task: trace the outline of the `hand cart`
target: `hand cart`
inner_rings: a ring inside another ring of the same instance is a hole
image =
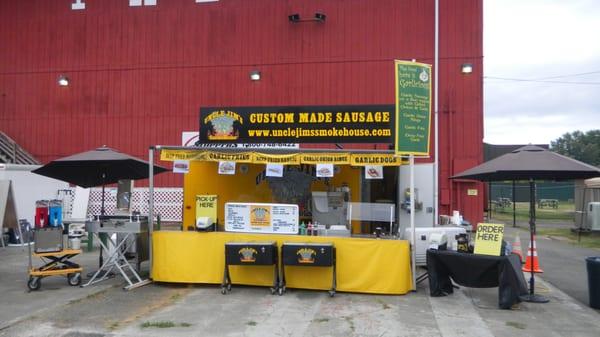
[[[279,286],[279,295],[283,295],[286,290],[285,267],[290,266],[317,267],[332,267],[332,287],[328,292],[331,298],[335,295],[336,289],[336,251],[333,243],[308,243],[284,242],[282,245],[282,262],[281,271],[282,273],[281,282]]]
[[[279,280],[278,251],[276,242],[227,242],[225,245],[225,263],[223,281],[221,285],[221,293],[224,295],[231,290],[231,280],[229,270],[229,265],[259,266],[274,265],[273,287],[270,288],[271,294],[275,294],[278,288]]]
[[[29,248],[30,253],[29,258],[29,279],[27,285],[29,289],[33,291],[41,288],[41,279],[45,277],[63,275],[67,276],[68,284],[72,286],[76,286],[80,285],[82,280],[81,276],[82,268],[77,264],[70,261],[70,259],[78,255],[83,251],[80,250],[68,249],[56,252],[35,253],[31,254],[31,248]],[[38,268],[33,268],[31,258],[32,257],[38,257],[47,263]]]
[[[81,275],[82,269],[80,265],[70,261],[70,259],[80,254],[82,251],[78,249],[62,249],[62,242],[56,246],[56,251],[42,251],[32,253],[31,249],[32,235],[33,229],[27,228],[29,240],[28,248],[29,262],[29,279],[27,283],[28,288],[33,291],[41,289],[41,279],[45,277],[63,275],[67,276],[68,284],[72,286],[77,286],[81,284],[82,279]],[[39,257],[45,264],[37,269],[33,267],[32,257]],[[36,246],[36,249],[40,248]]]

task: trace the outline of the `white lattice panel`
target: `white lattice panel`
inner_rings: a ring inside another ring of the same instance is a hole
[[[74,188],[69,187],[64,189],[58,190],[57,195],[57,199],[64,201],[62,205],[63,209],[63,217],[68,218],[70,218],[71,213],[72,215],[73,202],[75,194],[75,188],[73,187]]]
[[[162,221],[182,221],[183,188],[154,188],[154,214],[160,214]],[[131,200],[131,211],[138,211],[142,214],[148,214],[148,208],[149,192],[148,188],[134,188]],[[87,214],[92,215],[100,214],[101,206],[102,188],[93,188],[90,192],[90,196]],[[106,215],[113,215],[116,208],[116,198],[117,188],[105,188],[105,199],[104,206]]]

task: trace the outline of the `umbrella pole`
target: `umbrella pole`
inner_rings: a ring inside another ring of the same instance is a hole
[[[515,184],[515,180],[513,180],[512,183],[512,194],[513,212],[513,227],[516,227],[516,200],[515,193],[516,189]]]
[[[488,221],[491,220],[492,216],[492,183],[490,180],[488,183]]]
[[[105,215],[105,206],[104,208],[105,200],[105,186],[103,183],[102,187],[101,200],[101,206],[100,215]]]
[[[535,202],[536,198],[535,189],[535,183],[533,179],[529,179],[530,189],[530,213],[529,211],[530,219],[529,223],[530,227],[530,248],[529,254],[533,259],[534,255],[534,237],[536,230],[535,217]],[[546,303],[550,301],[543,296],[535,294],[535,280],[534,265],[533,261],[530,265],[530,285],[529,294],[522,297],[522,301],[533,303]]]
[[[104,208],[105,200],[105,186],[104,182],[105,178],[105,174],[103,172],[102,176],[103,180],[101,198],[101,207],[100,214],[101,216],[105,215],[105,206]],[[99,262],[99,268],[101,268],[103,264],[103,249],[104,248],[100,247]],[[104,238],[100,236],[99,237],[101,241]]]

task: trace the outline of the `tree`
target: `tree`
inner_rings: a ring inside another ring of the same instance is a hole
[[[591,130],[584,133],[580,131],[575,131],[571,133],[567,133],[554,141],[551,141],[550,146],[552,151],[562,154],[583,162],[596,166],[600,166],[600,130]]]

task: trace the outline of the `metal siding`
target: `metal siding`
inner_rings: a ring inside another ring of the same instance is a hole
[[[181,131],[196,130],[200,106],[394,104],[393,59],[401,59],[433,63],[434,1],[294,0],[230,0],[201,5],[188,0],[159,1],[154,7],[129,7],[127,0],[86,1],[86,10],[72,12],[69,1],[33,1],[5,0],[0,2],[0,112],[0,128],[43,162],[105,144],[146,159],[151,144],[179,144]],[[441,206],[440,213],[449,213],[460,205],[473,204],[448,177],[454,173],[453,159],[482,161],[483,113],[482,66],[482,0],[440,0],[440,189],[449,190],[450,204]],[[312,17],[317,10],[327,14],[326,23],[308,22],[293,24],[286,19],[289,14],[298,13],[304,18]],[[158,177],[157,185],[180,185],[181,176],[166,174]],[[477,197],[476,206],[465,207],[469,219],[481,219],[483,206]],[[467,78],[459,72],[462,62],[473,62],[476,71]],[[71,77],[72,85],[65,89],[56,85],[57,76],[63,73]],[[262,74],[261,82],[248,81],[248,71],[258,68]]]
[[[483,158],[483,102],[482,79],[483,68],[482,29],[482,2],[475,0],[440,1],[440,4],[440,109],[440,188],[449,192],[449,205],[441,205],[440,214],[451,214],[452,209],[459,209],[464,213],[466,218],[476,222],[483,220],[483,184],[477,183],[470,184],[453,182],[447,178],[460,170],[453,166],[453,162],[468,162],[481,163]],[[460,71],[461,64],[469,62],[474,64],[474,73],[464,76]],[[476,186],[479,190],[478,197],[466,196],[467,189]]]

